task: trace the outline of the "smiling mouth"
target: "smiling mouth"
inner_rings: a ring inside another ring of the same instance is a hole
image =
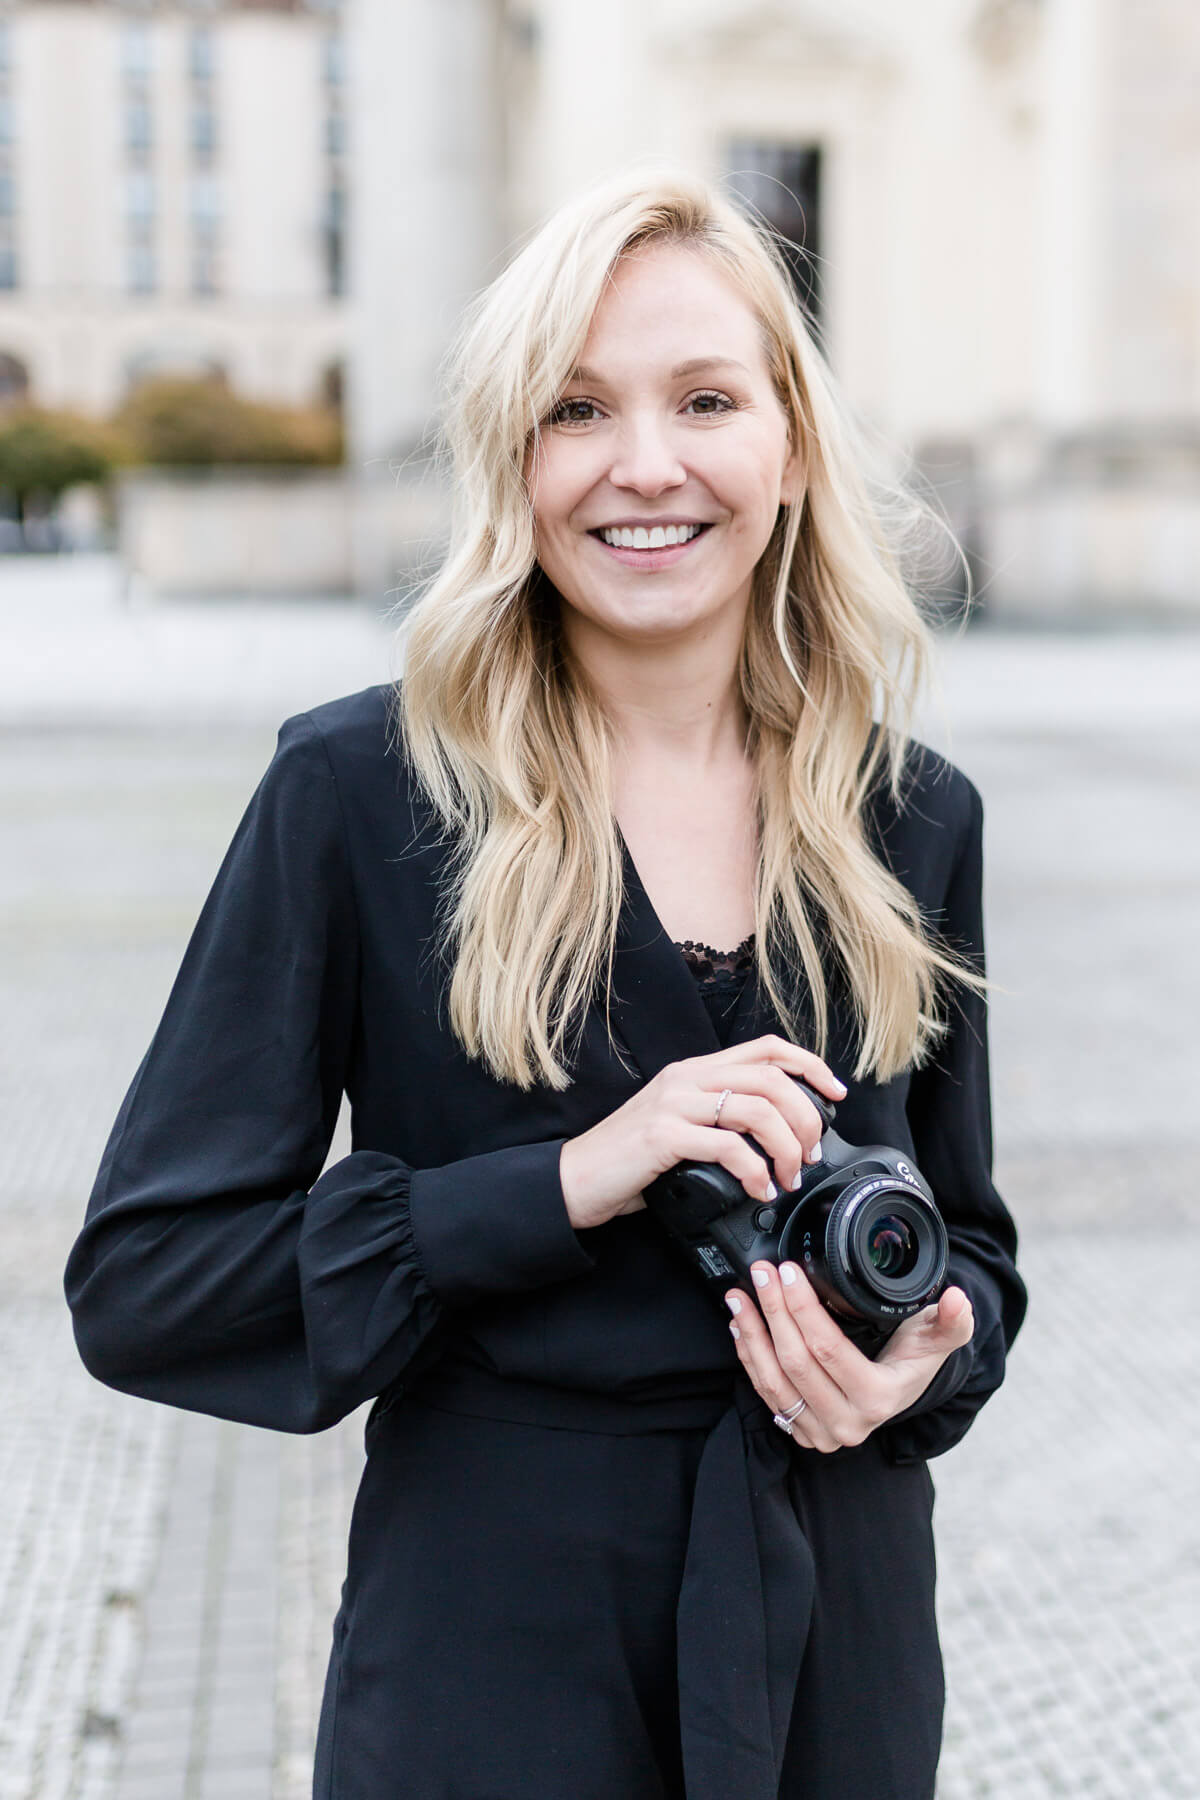
[[[646,527],[608,527],[595,529],[590,534],[611,548],[646,551],[661,550],[687,544],[711,528],[709,523],[688,524]]]

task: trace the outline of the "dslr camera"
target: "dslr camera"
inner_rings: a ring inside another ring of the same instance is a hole
[[[948,1234],[927,1183],[904,1154],[886,1146],[854,1146],[832,1131],[836,1109],[803,1080],[795,1079],[822,1119],[822,1161],[804,1167],[798,1187],[766,1203],[749,1197],[741,1183],[720,1165],[685,1161],[659,1177],[645,1190],[645,1203],[722,1305],[731,1283],[753,1290],[749,1268],[754,1261],[793,1261],[805,1272],[822,1301],[853,1341],[869,1356],[875,1356],[902,1321],[935,1300],[946,1283]],[[746,1141],[762,1154],[761,1147],[746,1133]]]

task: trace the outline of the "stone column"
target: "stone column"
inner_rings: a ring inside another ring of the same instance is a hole
[[[500,135],[497,87],[498,0],[349,0],[351,170],[349,269],[351,333],[347,394],[351,465],[384,474],[418,445],[436,404],[436,369],[463,305],[491,274],[499,248]]]

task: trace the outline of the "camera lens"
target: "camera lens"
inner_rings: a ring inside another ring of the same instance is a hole
[[[879,1275],[892,1279],[900,1279],[912,1272],[918,1259],[919,1249],[917,1236],[909,1222],[895,1214],[885,1214],[874,1222],[868,1235],[866,1247],[871,1265]]]

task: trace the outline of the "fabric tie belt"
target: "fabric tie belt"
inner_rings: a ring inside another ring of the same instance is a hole
[[[509,1380],[472,1365],[445,1362],[406,1390],[411,1400],[470,1417],[616,1435],[703,1429],[707,1434],[698,1469],[677,1614],[678,1674],[681,1740],[687,1800],[777,1800],[792,1708],[811,1617],[814,1588],[813,1555],[792,1506],[788,1486],[790,1448],[742,1374],[721,1393],[637,1400]]]

